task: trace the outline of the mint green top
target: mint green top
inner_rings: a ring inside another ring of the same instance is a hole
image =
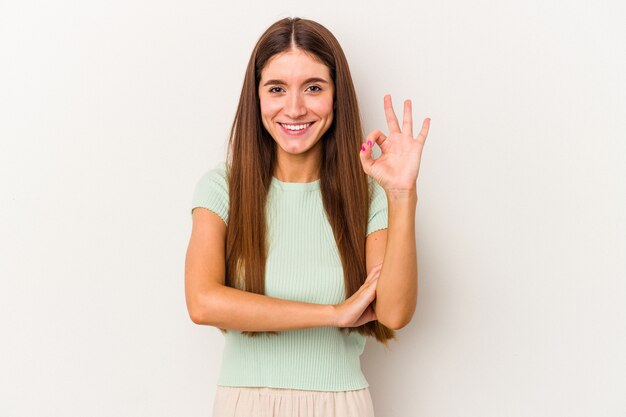
[[[361,389],[369,386],[361,370],[360,357],[365,345],[365,337],[356,332],[346,336],[335,327],[321,327],[278,332],[278,336],[263,334],[252,339],[230,328],[225,335],[225,344],[218,386],[266,387],[324,391],[344,391]],[[266,210],[269,243],[265,280],[265,296],[318,304],[338,304],[345,300],[343,268],[331,227],[326,218],[323,206],[319,180],[306,183],[283,182],[273,177],[268,196]],[[226,164],[222,162],[204,174],[197,183],[194,191],[192,207],[204,207],[219,215],[228,225],[228,188],[225,172]],[[383,188],[373,178],[367,177],[373,196],[370,204],[367,234],[387,228],[388,216],[387,199]]]

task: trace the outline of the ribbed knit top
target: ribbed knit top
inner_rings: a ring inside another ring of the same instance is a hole
[[[365,388],[369,386],[361,370],[360,357],[365,345],[365,337],[356,332],[346,335],[333,326],[285,331],[272,335],[264,334],[251,338],[238,331],[229,329],[225,334],[225,343],[218,385],[231,386],[284,388],[325,391],[345,391]],[[318,304],[338,304],[345,300],[343,268],[331,227],[326,218],[323,206],[319,180],[305,183],[282,182],[273,176],[267,200],[268,253],[265,278],[265,296]],[[225,172],[226,166],[224,161],[204,174],[197,183],[194,191],[192,207],[204,207],[216,213],[228,226],[228,186]],[[383,188],[373,178],[367,177],[372,196],[370,204],[367,234],[387,227],[388,218],[387,199]]]

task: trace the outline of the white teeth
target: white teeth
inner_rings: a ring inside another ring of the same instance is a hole
[[[289,125],[280,123],[282,124],[280,125],[287,129],[292,131],[296,131],[304,129],[308,127],[311,123],[296,125]]]

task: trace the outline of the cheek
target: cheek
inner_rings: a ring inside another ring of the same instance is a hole
[[[260,110],[263,121],[264,121],[273,117],[279,112],[280,106],[276,101],[270,100],[265,100],[261,98],[260,101]]]
[[[323,100],[317,101],[313,104],[312,103],[311,109],[317,114],[322,117],[328,118],[332,120],[333,116],[333,101],[331,97],[327,100]]]

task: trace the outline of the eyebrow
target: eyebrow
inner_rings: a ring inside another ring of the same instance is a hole
[[[307,84],[313,82],[324,83],[329,84],[327,83],[329,82],[324,79],[317,77],[312,77],[307,79],[301,84]],[[284,81],[276,79],[272,79],[274,80],[269,80],[263,84],[263,86],[272,85],[270,84],[277,85],[284,85],[288,84]]]

